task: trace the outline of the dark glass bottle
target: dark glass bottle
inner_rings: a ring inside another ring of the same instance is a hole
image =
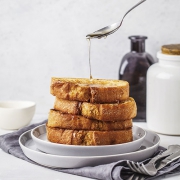
[[[146,121],[146,76],[148,68],[154,63],[154,60],[151,55],[146,52],[145,51],[145,40],[148,38],[145,36],[130,36],[129,38],[131,41],[131,52],[127,53],[123,58],[120,65],[119,74],[119,79],[128,81],[130,86],[130,96],[134,98],[136,102],[137,106],[137,115],[135,119],[134,117],[134,121]]]

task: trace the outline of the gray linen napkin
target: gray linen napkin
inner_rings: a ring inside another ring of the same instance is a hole
[[[73,169],[53,168],[48,168],[50,169],[58,171],[77,175],[96,179],[105,180],[119,180],[128,179],[133,173],[128,167],[126,161],[124,160],[120,160],[120,161],[112,163],[97,166],[91,167],[86,167]],[[18,140],[21,134],[39,125],[43,124],[48,120],[46,120],[40,123],[30,125],[19,130],[11,133],[0,136],[0,148],[7,153],[24,160],[34,164],[39,165],[31,160],[25,156],[20,147]],[[160,177],[165,176],[168,174],[173,174],[180,173],[180,159],[176,160],[178,161],[172,163],[168,166],[159,171],[156,176],[152,177],[150,177],[146,176],[146,179],[157,179],[157,177],[162,176]],[[160,146],[158,150],[155,154],[165,150],[165,148],[161,147]],[[148,161],[150,159],[148,159],[144,161]]]

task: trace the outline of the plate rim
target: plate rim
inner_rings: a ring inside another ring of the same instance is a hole
[[[20,146],[22,150],[26,157],[27,157],[34,162],[42,166],[48,167],[59,168],[78,168],[90,166],[95,166],[117,162],[121,160],[128,160],[141,161],[148,158],[153,155],[156,150],[158,149],[160,141],[160,137],[154,132],[147,130],[146,130],[148,135],[145,140],[147,144],[146,149],[143,149],[136,151],[128,153],[118,154],[109,155],[97,156],[67,156],[59,155],[47,154],[38,150],[31,136],[30,132],[31,130],[25,132],[20,136],[19,141]],[[25,135],[25,140],[24,138],[22,144],[21,141],[24,135]],[[34,144],[29,144],[29,148],[27,142],[30,141],[29,143],[33,143]]]
[[[76,148],[80,149],[78,148],[87,149],[94,149],[92,148],[98,149],[103,148],[107,147],[105,148],[109,148],[113,147],[112,148],[117,146],[118,147],[124,146],[128,144],[128,145],[132,145],[136,142],[143,141],[145,138],[147,133],[145,132],[147,131],[142,128],[136,125],[133,125],[132,129],[133,127],[138,128],[142,130],[144,134],[143,136],[134,141],[129,142],[120,144],[106,145],[102,145],[94,146],[96,145],[91,146],[75,145],[62,144],[54,143],[49,141],[45,141],[35,136],[34,135],[33,133],[36,129],[46,125],[47,124],[43,124],[41,125],[40,125],[36,127],[31,130],[31,137],[42,143],[43,141],[43,143],[48,145],[50,144],[57,147],[59,146],[60,147],[72,147],[76,149]]]
[[[69,157],[75,159],[80,158],[84,159],[84,158],[88,159],[97,158],[108,157],[106,156],[111,157],[113,157],[121,155],[137,154],[135,153],[139,152],[140,153],[146,151],[155,147],[155,146],[159,146],[160,140],[160,136],[154,132],[150,130],[146,130],[146,131],[151,133],[155,135],[158,138],[157,143],[153,144],[152,146],[145,149],[140,150],[127,153],[117,154],[108,155],[96,156],[69,156],[59,155],[49,154],[39,151],[31,149],[22,144],[21,141],[22,137],[27,133],[31,131],[32,130],[29,130],[25,132],[19,137],[19,140],[18,140],[21,147],[22,149],[22,147],[28,150],[36,153],[54,157],[60,157],[65,158]],[[31,136],[32,142],[33,140]]]

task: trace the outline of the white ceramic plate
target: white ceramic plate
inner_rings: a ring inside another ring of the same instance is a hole
[[[141,144],[142,144],[145,137],[146,133],[143,129],[137,126],[133,126],[133,141],[131,142],[120,144],[110,145],[90,146],[70,145],[53,143],[48,141],[46,135],[46,129],[45,125],[40,125],[32,130],[31,135],[37,148],[42,151],[47,153],[56,155],[73,156],[96,156],[109,155],[126,153],[134,151],[140,148]]]
[[[30,159],[44,166],[58,168],[75,168],[88,166],[92,166],[109,163],[114,162],[121,160],[124,160],[141,161],[151,156],[156,152],[159,145],[160,139],[158,135],[150,131],[146,131],[146,136],[140,149],[137,151],[129,153],[111,155],[99,156],[63,156],[47,154],[42,152],[38,150],[31,136],[31,130],[22,134],[19,139],[19,143],[25,155]]]

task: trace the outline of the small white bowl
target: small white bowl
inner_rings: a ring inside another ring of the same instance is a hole
[[[27,101],[0,101],[0,128],[12,130],[18,129],[23,127],[29,124],[33,117],[35,112],[35,108],[36,106],[35,102]]]

